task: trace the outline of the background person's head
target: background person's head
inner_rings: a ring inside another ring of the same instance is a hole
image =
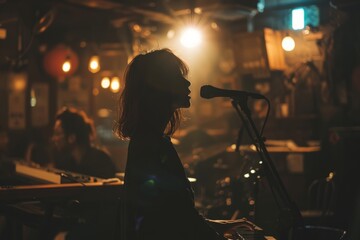
[[[91,127],[87,117],[85,113],[72,108],[66,108],[57,113],[52,140],[55,146],[56,150],[60,151],[72,149],[75,146],[81,146],[86,147],[90,145],[91,135],[93,131]]]
[[[120,98],[118,125],[115,133],[122,137],[130,137],[140,129],[148,129],[154,131],[163,131],[166,125],[165,134],[171,134],[175,131],[179,124],[180,116],[180,112],[179,108],[186,108],[190,106],[189,88],[190,83],[186,78],[188,69],[185,63],[168,49],[161,49],[138,55],[128,65],[124,75],[125,81],[125,86]]]

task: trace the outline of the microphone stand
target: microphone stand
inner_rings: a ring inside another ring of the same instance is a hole
[[[295,203],[291,199],[283,183],[269,154],[265,145],[263,137],[259,133],[251,116],[251,112],[247,104],[248,96],[246,95],[240,95],[232,100],[232,104],[238,114],[244,123],[247,131],[252,140],[255,147],[263,163],[265,163],[261,165],[263,166],[265,175],[268,179],[271,190],[277,203],[280,210],[279,218],[278,219],[279,223],[279,227],[278,240],[287,240],[291,234],[293,229],[299,227],[303,227],[303,219],[299,210]],[[243,112],[250,126],[245,123],[245,119],[242,113]],[[269,104],[269,108],[270,106],[269,100],[266,97],[265,99]]]
[[[239,152],[242,138],[243,136],[244,130],[244,126],[242,125],[239,130],[238,133],[238,135],[236,141],[236,145],[235,152]]]

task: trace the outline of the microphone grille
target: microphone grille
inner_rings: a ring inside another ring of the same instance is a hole
[[[202,98],[209,99],[213,97],[214,97],[212,93],[213,93],[212,89],[213,87],[209,85],[205,85],[201,87],[200,90],[200,95]]]

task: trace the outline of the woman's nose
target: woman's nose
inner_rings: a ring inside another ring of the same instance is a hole
[[[191,83],[190,81],[185,78],[184,78],[186,82],[186,86],[189,87],[190,87]]]

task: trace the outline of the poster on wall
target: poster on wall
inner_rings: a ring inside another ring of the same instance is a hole
[[[31,123],[33,127],[40,127],[47,126],[49,122],[49,87],[47,83],[34,83],[32,86],[30,94],[31,114]]]
[[[11,91],[9,94],[9,129],[19,130],[21,129],[25,129],[26,122],[25,119],[25,92],[19,92]]]

